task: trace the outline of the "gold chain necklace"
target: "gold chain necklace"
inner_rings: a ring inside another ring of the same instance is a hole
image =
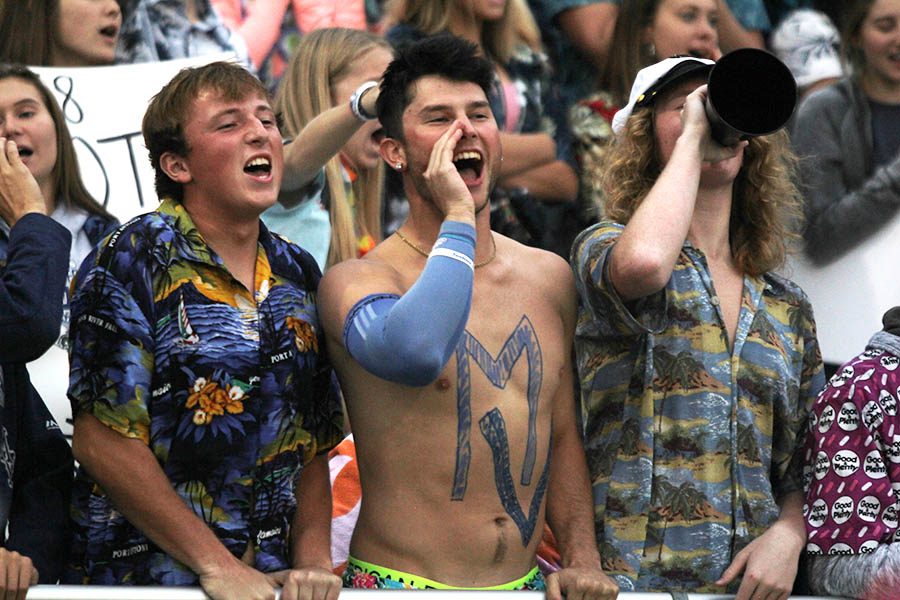
[[[419,246],[410,240],[398,229],[395,232],[402,241],[421,255],[427,258],[429,257],[429,253]],[[491,233],[492,251],[490,256],[485,260],[479,263],[474,263],[474,268],[478,268],[488,264],[496,257],[496,243],[492,231]]]

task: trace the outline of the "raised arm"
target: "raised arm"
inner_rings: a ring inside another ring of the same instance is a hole
[[[619,8],[617,4],[609,1],[601,1],[566,9],[556,17],[558,26],[576,48],[599,69],[605,67],[616,19],[618,15]]]
[[[735,148],[725,148],[712,141],[704,107],[707,90],[704,84],[684,98],[682,117],[682,131],[676,142],[670,158],[650,191],[637,208],[625,228],[610,257],[609,274],[613,286],[623,300],[631,300],[651,295],[664,287],[668,281],[689,230],[698,193],[702,161],[722,160],[735,155]],[[656,110],[673,110],[672,106],[661,106]],[[664,103],[682,101],[677,96]]]
[[[352,112],[349,98],[335,106],[321,113],[309,121],[292,142],[286,145],[284,153],[285,170],[282,186],[282,191],[291,191],[301,188],[315,177],[329,160],[337,154],[364,122]],[[369,88],[359,98],[360,107],[366,115],[375,115],[375,102],[379,94],[377,85]]]
[[[332,332],[343,331],[341,342],[353,358],[368,371],[386,380],[412,386],[424,386],[436,379],[452,355],[468,319],[474,276],[474,262],[476,239],[474,201],[452,161],[454,150],[463,133],[462,125],[455,121],[434,145],[428,166],[423,177],[439,210],[444,214],[443,225],[422,273],[408,290],[402,290],[390,267],[370,269],[370,263],[354,262],[338,265],[329,271],[323,279],[320,294],[327,329]]]
[[[0,362],[25,362],[36,359],[48,349],[58,338],[71,240],[70,232],[47,216],[47,208],[37,182],[22,162],[15,143],[0,137],[0,216],[10,227],[7,263],[0,276]]]

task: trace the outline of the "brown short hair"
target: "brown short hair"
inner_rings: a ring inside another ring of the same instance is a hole
[[[271,101],[268,91],[256,77],[236,63],[219,61],[201,66],[182,69],[151,100],[142,121],[142,132],[155,174],[155,187],[160,198],[169,197],[181,202],[183,195],[182,185],[172,180],[161,168],[160,161],[162,154],[169,152],[185,157],[191,151],[184,136],[184,127],[195,100],[201,92],[209,90],[217,91],[226,101],[240,100],[252,95],[258,95]]]

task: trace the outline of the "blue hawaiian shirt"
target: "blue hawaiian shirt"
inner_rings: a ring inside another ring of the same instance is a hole
[[[342,436],[342,412],[316,309],[316,292],[321,273],[309,254],[261,227],[253,293],[231,276],[219,257],[206,244],[181,204],[166,199],[157,211],[133,219],[105,240],[84,262],[73,284],[69,394],[74,413],[87,412],[121,435],[147,443],[176,492],[236,557],[252,545],[256,569],[267,572],[290,568],[290,525],[296,509],[295,485],[303,466],[338,443]],[[158,585],[197,585],[197,575],[159,549],[117,511],[109,498],[83,469],[78,470],[73,496],[74,540],[70,563],[63,580],[68,583]]]

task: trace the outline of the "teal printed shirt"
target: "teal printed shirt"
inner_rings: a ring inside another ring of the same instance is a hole
[[[147,444],[178,495],[237,558],[253,547],[255,568],[265,573],[290,568],[290,527],[296,508],[295,486],[303,466],[338,443],[342,437],[342,413],[315,306],[320,272],[310,254],[261,228],[252,292],[232,277],[219,257],[207,246],[182,205],[168,199],[156,211],[134,219],[111,235],[86,259],[73,284],[69,395],[75,414],[89,413],[117,433]],[[74,542],[64,582],[103,585],[197,585],[197,575],[161,551],[118,512],[109,498],[83,469],[79,469],[73,494]]]
[[[769,272],[760,277],[745,276],[740,312],[732,351],[704,254],[686,242],[664,290],[626,305],[615,292],[606,272],[610,252],[624,227],[618,223],[602,222],[581,233],[573,246],[572,261],[581,302],[575,338],[587,456],[592,480],[598,541],[605,571],[615,578],[623,591],[672,591],[723,592],[713,584],[740,550],[766,530],[779,516],[778,499],[802,488],[802,438],[810,405],[825,383],[811,307],[804,293],[794,283]]]

